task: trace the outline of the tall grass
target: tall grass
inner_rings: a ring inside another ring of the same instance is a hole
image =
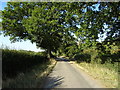
[[[55,65],[55,61],[52,60],[51,62],[51,60],[43,64],[39,64],[35,66],[32,68],[31,69],[29,72],[21,73],[20,72],[16,78],[10,78],[4,81],[3,80],[2,87],[5,88],[42,88],[43,80],[44,82],[44,77],[46,77],[50,72],[54,66]]]
[[[111,88],[117,88],[118,86],[118,62],[116,61],[120,61],[120,52],[116,50],[115,53],[110,53],[109,51],[111,50],[104,52],[100,50],[88,48],[89,49],[83,50],[84,51],[80,54],[75,55],[76,62],[85,69],[86,72],[87,70],[88,74],[92,75],[95,79],[99,79],[106,87]]]
[[[91,63],[81,62],[83,63],[79,63],[77,64],[81,66],[79,67],[83,67],[85,71],[87,71],[88,74],[92,76],[94,77],[92,78],[99,80],[102,84],[108,88],[118,88],[118,63],[110,64],[109,63],[103,64]]]
[[[47,54],[44,52],[37,52],[37,53],[32,51],[18,50],[12,50],[6,49],[2,49],[2,67],[3,65],[2,70],[3,68],[2,73],[3,73],[2,78],[3,79],[2,86],[4,88],[39,88],[42,84],[43,79],[52,69],[55,64],[55,61],[51,60],[50,61],[47,57]]]
[[[2,68],[3,80],[6,80],[8,78],[13,78],[19,74],[19,73],[23,72],[30,71],[33,66],[44,63],[45,62],[48,60],[45,54],[43,53],[37,53],[30,51],[19,50],[15,50],[3,49],[2,52]]]

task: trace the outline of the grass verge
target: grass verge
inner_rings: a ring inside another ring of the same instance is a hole
[[[54,59],[50,59],[50,61],[43,64],[44,63],[34,66],[31,70],[31,71],[24,73],[20,73],[16,78],[12,79],[7,79],[7,80],[2,82],[2,87],[5,88],[40,88],[44,78],[45,77],[49,74],[54,66],[55,66],[56,62]]]
[[[77,63],[78,65],[82,70],[86,72],[95,79],[100,81],[106,88],[118,88],[118,63],[114,64],[96,64],[81,62],[83,63]]]

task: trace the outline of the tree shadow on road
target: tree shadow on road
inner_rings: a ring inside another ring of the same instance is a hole
[[[63,82],[64,77],[57,76],[59,77],[48,77],[46,82],[43,88],[54,88],[62,84]]]
[[[69,62],[70,60],[69,59],[61,58],[55,58],[56,61],[60,61]]]

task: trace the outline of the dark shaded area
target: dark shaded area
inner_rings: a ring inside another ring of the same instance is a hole
[[[103,64],[107,62],[113,63],[116,62],[120,62],[120,52],[112,54],[110,54],[100,55],[99,57],[102,61],[101,60],[101,64]]]
[[[65,57],[59,58],[60,57],[56,58],[58,57],[54,58],[56,61],[62,61],[69,62],[70,60],[69,59],[65,59]]]
[[[8,78],[15,78],[18,74],[22,72],[23,73],[30,71],[33,67],[39,64],[45,63],[49,60],[48,59],[46,56],[42,55],[39,54],[41,53],[36,53],[36,55],[34,51],[34,53],[32,52],[23,51],[9,50],[3,50],[2,53],[2,79],[5,80]]]
[[[78,54],[75,55],[74,58],[78,63],[83,62],[90,63],[91,61],[98,62],[100,62],[102,64],[106,63],[110,63],[114,64],[116,62],[120,62],[120,52],[115,53],[111,54],[112,53],[104,53],[106,54],[102,53],[96,54],[98,53],[94,54],[92,54],[92,51],[91,53],[87,53],[86,55],[86,53]],[[93,59],[93,57],[94,57],[94,58]],[[100,60],[101,61],[99,61],[99,60]]]
[[[74,56],[74,59],[77,60],[78,63],[83,62],[85,62],[90,63],[91,61],[91,55],[87,54],[78,54]]]
[[[47,85],[42,87],[44,88],[54,88],[62,84],[64,82],[62,81],[64,78],[59,76],[57,77],[48,77],[45,79],[49,82],[47,82],[43,85]]]

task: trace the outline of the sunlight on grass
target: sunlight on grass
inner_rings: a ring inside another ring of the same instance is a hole
[[[89,75],[93,76],[94,79],[97,79],[101,81],[101,83],[104,83],[102,84],[109,88],[117,88],[118,86],[118,71],[117,73],[118,69],[118,64],[114,64],[117,66],[114,66],[111,64],[112,65],[108,64],[102,64],[104,65],[100,64],[94,64],[82,62],[83,63],[79,63],[80,66],[82,67],[84,71],[88,72]]]
[[[40,88],[42,83],[43,83],[43,81],[44,77],[48,75],[54,66],[56,62],[55,60],[49,60],[51,61],[44,64],[41,64],[36,66],[29,72],[25,73],[21,73],[14,79],[8,79],[7,81],[3,81],[2,86],[3,84],[3,88]]]

